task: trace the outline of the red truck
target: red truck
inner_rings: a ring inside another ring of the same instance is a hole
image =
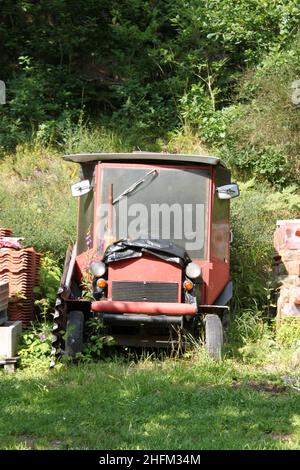
[[[72,194],[78,197],[78,218],[76,244],[68,251],[54,314],[53,343],[53,354],[58,355],[62,347],[72,356],[81,351],[84,336],[86,320],[95,315],[101,318],[105,332],[114,338],[115,343],[120,345],[160,347],[174,345],[187,333],[198,339],[202,328],[205,336],[205,343],[208,353],[215,358],[220,358],[223,342],[223,324],[228,312],[228,303],[232,295],[232,283],[230,279],[230,199],[239,195],[237,183],[231,183],[229,171],[219,158],[211,156],[141,152],[127,153],[76,154],[64,156],[65,160],[78,163],[81,168],[81,181],[72,186]]]

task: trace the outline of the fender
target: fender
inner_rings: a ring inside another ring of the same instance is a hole
[[[233,285],[232,281],[229,281],[226,285],[223,290],[215,301],[214,304],[214,305],[219,306],[224,306],[228,304],[232,297],[233,293]]]

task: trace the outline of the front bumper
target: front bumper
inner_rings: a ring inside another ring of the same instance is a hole
[[[197,312],[197,307],[194,305],[182,303],[153,302],[140,302],[120,301],[116,301],[105,300],[99,301],[92,302],[91,309],[96,312],[109,313],[120,313],[118,314],[127,313],[139,314],[158,315],[170,315],[174,316],[191,315],[195,315]]]

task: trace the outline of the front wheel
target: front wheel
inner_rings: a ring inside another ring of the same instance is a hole
[[[76,357],[76,354],[82,351],[83,341],[83,336],[84,316],[81,311],[73,311],[69,313],[69,317],[67,322],[65,344],[65,349],[67,354],[74,358]]]
[[[222,354],[223,340],[223,328],[222,323],[218,315],[212,314],[207,314],[204,319],[205,329],[205,346],[209,356],[215,359],[221,359]]]

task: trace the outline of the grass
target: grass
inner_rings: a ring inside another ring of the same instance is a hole
[[[94,364],[64,367],[53,371],[41,368],[35,372],[31,369],[17,371],[15,375],[2,374],[0,384],[2,407],[0,427],[0,449],[9,449],[175,449],[300,449],[300,393],[284,386],[278,374],[263,368],[240,364],[230,359],[217,363],[203,357],[187,359],[167,359],[163,361],[147,360],[136,363],[121,363],[116,360]]]

